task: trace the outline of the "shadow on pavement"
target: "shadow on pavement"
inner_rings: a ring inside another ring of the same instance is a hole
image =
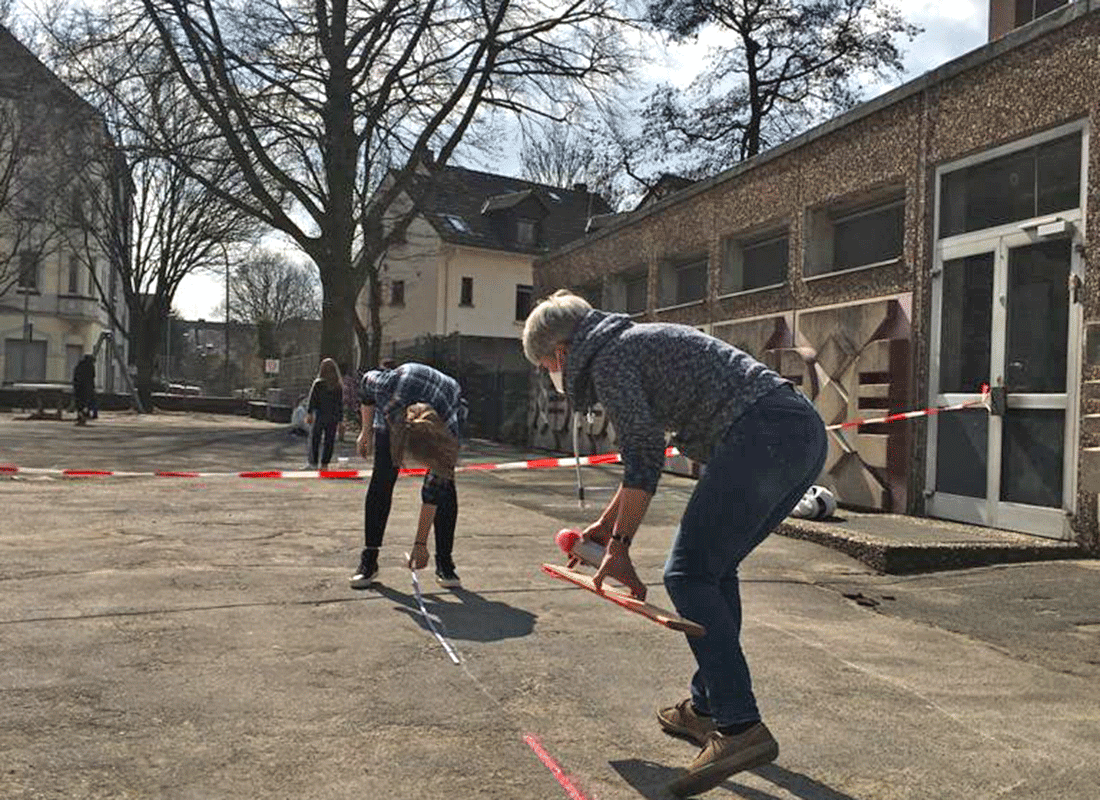
[[[476,593],[463,589],[454,589],[440,595],[423,593],[424,606],[428,613],[433,616],[440,631],[450,639],[487,642],[526,636],[532,632],[537,615],[499,601],[488,600]],[[387,586],[374,587],[377,593],[398,604],[396,610],[408,615],[424,630],[430,632],[430,628],[424,619],[417,604],[415,595],[402,592]]]
[[[792,796],[801,800],[857,800],[851,796],[835,790],[804,775],[773,764],[769,764],[750,771],[782,790],[782,794],[776,794],[728,780],[721,784],[719,788],[728,790],[733,797],[745,800],[787,800]],[[664,789],[671,781],[683,774],[683,768],[673,768],[642,759],[628,759],[608,762],[623,779],[648,800],[675,800],[675,796]]]

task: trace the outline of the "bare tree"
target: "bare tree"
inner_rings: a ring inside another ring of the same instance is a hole
[[[921,29],[905,22],[892,0],[652,0],[648,5],[648,17],[653,26],[677,40],[691,39],[707,26],[716,25],[729,35],[713,53],[699,77],[685,90],[665,85],[652,94],[644,111],[645,123],[641,138],[663,159],[679,159],[672,169],[697,177],[715,173],[781,142],[810,126],[854,106],[860,100],[862,83],[871,77],[894,77],[901,72],[901,53],[895,40],[899,37],[912,39]]]
[[[112,17],[80,17],[53,23],[48,30],[54,47],[51,60],[56,70],[103,112],[103,135],[84,138],[85,161],[74,177],[79,193],[73,202],[73,213],[57,218],[69,246],[82,261],[115,329],[128,339],[137,373],[137,389],[144,407],[148,409],[160,346],[176,292],[184,276],[199,270],[211,270],[226,263],[233,245],[252,242],[259,223],[235,204],[226,202],[222,193],[244,192],[243,180],[219,137],[211,135],[210,124],[152,47],[133,48],[119,37]],[[148,136],[150,129],[176,130],[177,148],[171,159],[165,158]],[[194,165],[201,163],[207,180],[199,181],[193,175]],[[126,317],[113,301],[120,289],[124,301]],[[105,259],[112,269],[104,271],[97,268]],[[215,192],[209,184],[217,182],[221,188]],[[121,285],[112,286],[112,273]]]
[[[318,319],[321,309],[318,283],[311,269],[296,264],[284,254],[263,249],[239,263],[232,273],[230,296],[230,312],[233,318],[257,326],[258,354],[264,358],[277,358],[282,355],[279,339],[284,323],[293,319]]]
[[[445,164],[473,126],[480,111],[489,107],[519,113],[563,116],[583,92],[597,92],[622,75],[626,64],[613,0],[577,0],[561,5],[544,0],[516,4],[513,0],[317,0],[230,0],[220,3],[182,3],[175,0],[144,0],[117,5],[131,11],[125,37],[132,42],[156,40],[166,53],[177,76],[217,130],[246,185],[245,191],[229,191],[201,164],[175,158],[181,143],[178,129],[150,131],[176,167],[202,183],[226,202],[288,236],[317,266],[323,292],[321,352],[350,363],[352,330],[359,332],[362,359],[377,360],[377,292],[371,291],[372,318],[368,328],[355,314],[356,298],[368,279],[375,285],[379,255],[405,231],[415,209],[389,228],[382,221],[431,150],[436,164]]]
[[[532,181],[567,188],[579,183],[585,183],[590,190],[601,195],[613,209],[619,209],[628,191],[622,180],[626,175],[616,149],[609,147],[605,136],[594,135],[574,124],[550,123],[526,132],[520,156],[523,177]]]

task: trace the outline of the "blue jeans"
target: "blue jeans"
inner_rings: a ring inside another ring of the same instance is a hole
[[[748,665],[740,644],[741,614],[738,573],[739,564],[785,518],[820,474],[827,452],[825,427],[811,403],[791,386],[783,386],[764,396],[730,427],[722,442],[715,448],[685,510],[664,571],[664,583],[678,613],[705,626],[707,635],[687,638],[699,667],[691,681],[691,699],[696,708],[711,715],[719,726],[760,720]]]

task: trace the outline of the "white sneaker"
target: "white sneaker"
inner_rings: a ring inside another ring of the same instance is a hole
[[[461,588],[461,580],[454,569],[453,565],[443,567],[437,567],[436,572],[436,578],[439,585],[445,588]]]
[[[361,564],[359,570],[350,579],[349,584],[352,589],[365,589],[376,583],[379,572],[377,563],[372,564]]]

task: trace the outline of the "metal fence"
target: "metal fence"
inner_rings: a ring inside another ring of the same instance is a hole
[[[455,378],[462,388],[469,410],[464,435],[523,446],[529,445],[528,408],[532,370],[524,358],[518,341],[490,337],[452,336],[426,336],[415,339],[385,343],[382,356],[396,359],[399,363],[411,361],[427,364]]]

